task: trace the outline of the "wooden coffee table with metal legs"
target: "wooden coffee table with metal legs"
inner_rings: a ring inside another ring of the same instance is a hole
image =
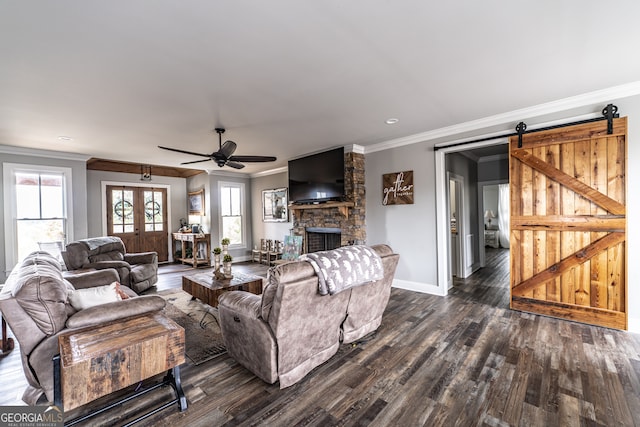
[[[200,273],[182,277],[182,289],[194,298],[198,298],[203,302],[213,307],[218,307],[218,297],[227,291],[241,290],[256,294],[262,294],[262,277],[248,274],[234,273],[233,279],[217,280],[214,278],[212,273]]]

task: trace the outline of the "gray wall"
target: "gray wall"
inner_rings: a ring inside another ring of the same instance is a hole
[[[290,234],[290,231],[293,225],[291,221],[292,217],[289,211],[289,222],[263,222],[262,215],[262,191],[264,190],[288,187],[288,177],[287,172],[284,172],[275,174],[253,178],[252,183],[251,198],[253,205],[252,219],[253,239],[253,244],[259,246],[260,238],[284,241],[285,236]]]
[[[42,151],[42,156],[38,155],[28,155],[8,154],[0,151],[0,162],[2,166],[6,163],[13,163],[31,165],[42,165],[71,168],[72,172],[73,202],[73,211],[72,238],[79,239],[88,237],[87,210],[87,188],[86,165],[86,161],[54,158],[48,155],[46,151]],[[6,266],[6,260],[4,222],[4,207],[0,211],[0,280],[4,281],[4,277],[2,273],[13,267],[11,266]],[[4,202],[4,184],[2,171],[0,171],[0,201]],[[75,155],[70,155],[74,157],[79,157]]]
[[[405,282],[435,285],[437,284],[436,242],[435,171],[434,149],[425,142],[392,149],[366,154],[365,163],[367,245],[382,243],[388,244],[401,255],[395,278]],[[414,173],[414,205],[382,205],[382,175],[384,174],[412,170]]]
[[[478,163],[478,168],[477,179],[479,182],[490,181],[501,181],[509,179],[509,162],[508,157],[504,159],[495,160],[489,161],[482,161]]]

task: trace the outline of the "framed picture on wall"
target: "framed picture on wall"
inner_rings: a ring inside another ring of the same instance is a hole
[[[287,188],[277,188],[279,189],[262,190],[262,200],[263,222],[288,222],[288,205]]]
[[[188,205],[189,215],[197,215],[204,216],[204,189],[194,192],[188,192]]]

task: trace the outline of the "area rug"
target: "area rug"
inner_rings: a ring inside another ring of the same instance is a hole
[[[187,357],[193,364],[198,365],[222,354],[226,353],[218,320],[218,310],[196,299],[192,300],[190,294],[178,288],[157,292],[167,303],[164,310],[167,315],[185,329],[185,352]]]

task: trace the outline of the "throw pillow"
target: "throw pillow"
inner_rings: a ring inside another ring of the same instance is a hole
[[[74,290],[69,295],[69,301],[73,308],[78,311],[98,305],[122,300],[122,296],[117,292],[118,282],[114,282],[109,285]]]

